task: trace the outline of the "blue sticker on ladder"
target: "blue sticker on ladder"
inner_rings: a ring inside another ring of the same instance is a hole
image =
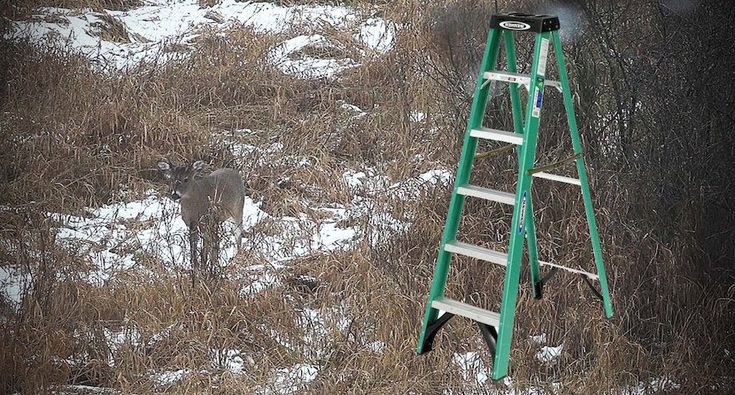
[[[523,232],[525,216],[526,200],[527,196],[527,192],[523,192],[522,198],[520,206],[520,215],[518,229],[518,233],[522,233]]]
[[[539,90],[536,99],[535,107],[537,108],[541,108],[542,104],[543,96],[543,91],[541,90]]]

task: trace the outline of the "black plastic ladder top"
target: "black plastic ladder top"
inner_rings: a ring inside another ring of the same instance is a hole
[[[547,15],[537,15],[518,13],[511,13],[507,14],[496,14],[491,16],[490,24],[490,28],[514,31],[524,31],[536,33],[540,33],[554,31],[560,29],[560,24],[557,16]]]

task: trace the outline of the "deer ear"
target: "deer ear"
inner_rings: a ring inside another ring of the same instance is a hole
[[[197,172],[203,170],[205,165],[203,161],[199,160],[192,164],[192,169]]]

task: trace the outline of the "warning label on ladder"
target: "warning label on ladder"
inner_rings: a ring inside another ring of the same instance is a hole
[[[536,86],[534,90],[533,102],[532,117],[539,118],[540,116],[540,112],[543,99],[543,93],[541,89],[537,86]]]
[[[541,43],[538,62],[538,66],[537,71],[538,75],[545,76],[546,67],[548,55],[549,40],[545,38],[541,39]]]

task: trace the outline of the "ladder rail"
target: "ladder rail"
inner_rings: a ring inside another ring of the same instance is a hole
[[[471,108],[471,115],[465,132],[462,153],[458,167],[453,191],[449,206],[447,217],[434,271],[432,283],[422,325],[422,329],[416,351],[419,355],[432,348],[427,342],[427,329],[438,317],[438,310],[432,307],[433,301],[443,296],[451,258],[451,254],[445,250],[445,243],[455,239],[464,202],[464,196],[457,193],[458,187],[468,183],[471,169],[477,146],[477,138],[470,136],[471,130],[481,126],[484,115],[489,90],[489,86],[483,86],[482,74],[486,71],[492,70],[497,60],[501,31],[497,29],[492,29],[488,37],[478,78]]]
[[[562,89],[563,100],[567,115],[567,119],[572,141],[574,153],[579,156],[575,161],[581,186],[585,211],[587,219],[592,247],[603,300],[603,306],[606,318],[612,318],[613,312],[613,307],[609,292],[606,274],[602,255],[600,239],[596,223],[584,158],[582,154],[581,138],[577,127],[573,101],[560,39],[557,31],[553,31],[551,35],[553,42]]]
[[[532,177],[526,172],[534,165],[537,135],[540,118],[540,110],[543,98],[544,79],[546,66],[545,57],[540,55],[544,50],[548,52],[549,38],[549,32],[535,34],[534,55],[531,72],[531,80],[535,82],[531,87],[525,115],[524,136],[525,143],[522,147],[521,159],[519,163],[519,170],[516,187],[516,201],[511,223],[510,245],[508,255],[508,268],[505,275],[500,313],[500,324],[493,366],[492,378],[497,381],[507,375],[511,341],[519,284],[521,260],[525,238],[524,232],[526,211],[530,197],[530,188]]]
[[[533,215],[533,207],[531,194],[529,192],[528,201],[528,207],[526,215],[526,220],[529,262],[530,270],[530,275],[532,284],[540,284],[540,274],[536,233]],[[513,119],[514,131],[519,134],[523,134],[524,124],[523,112],[521,110],[521,102],[517,84],[514,83],[509,86]],[[504,32],[507,66],[508,71],[512,73],[517,73],[517,61],[515,47],[515,34],[509,30]],[[539,298],[542,296],[534,285],[534,297]],[[517,149],[518,161],[521,162],[521,150]]]

